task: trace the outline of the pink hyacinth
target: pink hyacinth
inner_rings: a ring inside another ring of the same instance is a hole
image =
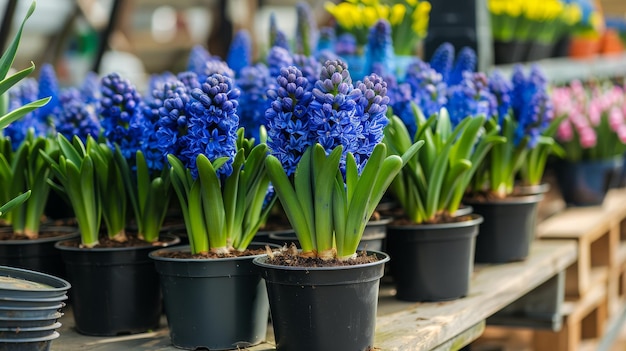
[[[609,114],[609,119],[608,119],[611,129],[617,132],[618,131],[620,127],[624,125],[624,116],[622,110],[617,106],[615,105],[611,107]]]
[[[621,124],[623,125],[620,125],[616,132],[618,136],[618,137],[622,143],[626,144],[626,124]]]
[[[587,149],[595,146],[597,141],[596,136],[594,129],[589,127],[584,127],[586,128],[579,129],[578,131],[580,138],[580,143],[581,147]]]
[[[563,122],[559,124],[557,131],[557,135],[556,135],[558,139],[565,142],[570,141],[572,140],[574,135],[572,125],[567,121],[563,121]]]

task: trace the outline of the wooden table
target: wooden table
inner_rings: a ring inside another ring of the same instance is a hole
[[[526,261],[499,265],[480,265],[475,267],[469,295],[464,298],[447,302],[431,303],[414,303],[398,301],[394,298],[395,291],[392,284],[383,279],[380,296],[375,346],[380,350],[443,350],[458,349],[476,339],[484,330],[486,318],[492,315],[562,271],[576,260],[576,246],[573,241],[539,240],[533,243],[529,257]],[[52,342],[51,351],[115,351],[119,350],[156,351],[170,351],[179,350],[170,345],[168,332],[165,327],[154,332],[118,337],[90,337],[77,334],[72,327],[73,321],[69,307],[60,321],[63,325],[60,331],[61,337]],[[274,349],[271,341],[273,337],[271,327],[268,333],[268,342],[249,349],[251,351],[265,351]],[[167,325],[164,318],[162,325]]]

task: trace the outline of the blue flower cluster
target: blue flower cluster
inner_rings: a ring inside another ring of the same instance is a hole
[[[84,96],[81,91],[75,88],[69,88],[62,92],[59,97],[61,106],[61,112],[57,115],[56,126],[56,132],[70,138],[77,135],[84,143],[89,135],[96,139],[100,133],[100,122],[96,113],[96,108],[94,103],[85,103]]]
[[[165,158],[167,154],[175,155],[184,164],[189,164],[191,161],[185,158],[182,150],[186,150],[188,145],[188,138],[187,134],[188,125],[187,106],[191,99],[189,94],[190,88],[181,81],[178,81],[164,86],[163,98],[162,106],[158,109],[159,119],[156,123],[156,147]],[[189,75],[180,73],[179,75],[187,76]],[[194,76],[196,75],[190,72]]]
[[[513,87],[510,81],[505,78],[499,71],[494,71],[489,78],[489,89],[491,93],[495,96],[497,102],[497,106],[498,124],[501,125],[505,116],[510,113],[510,110],[512,106],[512,99],[511,95],[513,90]]]
[[[318,79],[312,89],[308,81],[297,67],[293,66],[283,68],[277,80],[277,88],[268,90],[268,96],[272,101],[272,105],[266,112],[268,131],[268,145],[271,151],[281,162],[288,176],[293,173],[302,155],[308,147],[314,143],[320,143],[328,153],[339,145],[343,147],[342,165],[345,165],[345,155],[350,151],[355,157],[361,170],[375,146],[382,140],[384,127],[388,123],[386,113],[389,100],[387,96],[387,85],[380,76],[373,74],[353,85],[351,77],[345,62],[328,60],[324,63]]]
[[[238,76],[241,70],[245,67],[251,65],[252,49],[252,40],[248,31],[244,29],[237,31],[229,48],[226,59],[227,64],[235,73]]]
[[[393,69],[392,65],[394,56],[393,46],[391,34],[391,24],[386,20],[382,19],[378,21],[370,28],[368,36],[368,43],[365,50],[366,63],[365,64],[365,72],[375,72],[380,75],[385,75],[393,73]]]
[[[111,73],[101,78],[101,93],[102,95],[98,109],[98,113],[107,143],[112,147],[116,144],[119,146],[124,157],[128,160],[133,160],[136,152],[140,147],[141,139],[143,130],[142,121],[141,97],[129,80],[123,78],[117,73]]]
[[[497,103],[496,98],[489,90],[487,76],[483,73],[473,73],[466,70],[463,75],[464,77],[460,85],[451,86],[448,90],[448,102],[446,106],[449,113],[451,122],[455,125],[468,116],[474,116],[483,115],[489,119],[497,113]]]
[[[267,63],[269,71],[271,77],[276,77],[281,75],[281,69],[285,67],[291,66],[294,64],[292,56],[288,50],[282,47],[278,46],[273,46],[270,50],[267,56]]]
[[[511,78],[512,86],[510,97],[513,116],[517,124],[515,143],[519,143],[525,135],[531,136],[527,147],[532,148],[536,145],[539,136],[552,120],[554,112],[551,100],[548,95],[547,90],[547,80],[539,68],[535,65],[531,66],[530,73],[526,77],[522,65],[516,65]]]
[[[232,172],[232,159],[236,152],[236,134],[239,124],[239,118],[237,114],[238,100],[240,93],[238,89],[234,87],[232,79],[220,74],[212,74],[201,84],[201,88],[190,90],[191,100],[187,106],[188,120],[188,148],[182,150],[182,154],[190,163],[186,165],[191,171],[193,176],[197,176],[197,167],[195,163],[196,157],[200,154],[204,154],[210,161],[222,157],[228,157],[228,161],[216,171],[220,176],[229,176]]]
[[[445,42],[440,45],[435,51],[432,56],[429,62],[431,67],[442,76],[442,81],[447,82],[448,81],[454,62],[455,55],[454,48],[451,43]]]
[[[463,72],[467,71],[472,72],[476,72],[477,61],[477,57],[475,51],[469,47],[465,47],[461,49],[451,70],[447,81],[445,82],[449,85],[455,85],[460,84],[463,79]]]
[[[238,113],[240,120],[240,126],[244,127],[247,137],[252,137],[259,142],[259,127],[265,124],[265,111],[269,108],[271,103],[267,96],[266,92],[268,88],[275,84],[270,77],[268,68],[262,62],[255,65],[244,67],[236,81],[236,85],[240,89],[241,93],[239,100],[239,106]]]
[[[313,99],[308,80],[303,76],[301,71],[294,66],[281,68],[281,73],[276,79],[277,87],[268,89],[267,95],[271,101],[271,107],[266,110],[265,115],[268,131],[268,139],[267,143],[273,155],[277,157],[288,175],[293,173],[303,153],[312,143],[312,139],[309,133],[309,105]]]

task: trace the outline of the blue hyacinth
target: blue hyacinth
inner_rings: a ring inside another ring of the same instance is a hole
[[[436,49],[431,58],[429,62],[430,66],[436,71],[442,75],[442,79],[445,83],[448,81],[452,68],[455,56],[455,51],[453,45],[447,42],[444,42]]]
[[[361,91],[362,95],[357,100],[356,106],[357,110],[356,114],[360,117],[361,132],[358,136],[358,148],[354,155],[360,170],[362,169],[372,152],[375,145],[381,142],[384,135],[383,131],[388,122],[386,115],[387,107],[389,103],[389,97],[387,97],[387,85],[383,78],[375,74],[367,76],[361,81],[357,82],[355,88]]]
[[[11,123],[2,132],[3,135],[10,138],[13,149],[16,150],[25,138],[29,129],[32,129],[36,136],[45,135],[46,127],[42,126],[40,120],[37,118],[36,111],[27,114],[20,119]],[[19,85],[9,90],[9,102],[8,111],[12,111],[28,103],[38,99],[38,82],[33,78],[27,78],[21,81]]]
[[[187,106],[188,120],[188,130],[189,142],[186,149],[181,152],[185,159],[189,160],[187,167],[191,170],[192,176],[197,177],[197,167],[195,161],[199,154],[204,154],[209,160],[213,161],[221,157],[228,157],[228,161],[216,171],[219,175],[226,177],[232,173],[232,159],[236,152],[236,134],[239,124],[239,118],[237,114],[238,100],[240,93],[238,89],[234,87],[231,78],[220,74],[213,74],[202,83],[200,88],[190,90],[191,100]]]
[[[295,53],[304,55],[305,56],[311,56],[316,48],[319,35],[315,19],[310,6],[307,2],[298,2],[296,5],[296,20],[295,47]]]
[[[83,142],[86,142],[88,135],[96,139],[100,133],[100,122],[96,113],[95,105],[85,104],[81,91],[76,88],[69,88],[60,94],[59,98],[61,105],[61,113],[57,116],[56,125],[56,131],[71,140],[74,136],[78,136]]]
[[[200,88],[200,82],[198,79],[198,75],[193,72],[189,71],[186,71],[178,73],[176,77],[178,81],[182,82],[188,91],[189,91],[196,88]]]
[[[309,87],[309,83],[296,66],[282,67],[280,74],[276,79],[276,86],[267,90],[267,95],[271,102],[271,107],[266,110],[265,115],[267,126],[268,139],[267,144],[273,154],[281,163],[287,175],[293,174],[297,165],[305,151],[312,143],[309,128],[309,106],[313,97]]]
[[[315,57],[296,54],[293,57],[293,65],[300,69],[302,73],[309,82],[313,86],[318,78],[322,67],[319,61]]]
[[[85,102],[89,104],[96,104],[99,100],[101,96],[100,87],[100,79],[97,73],[93,72],[88,72],[85,77],[79,89],[82,97]]]
[[[487,119],[493,116],[497,113],[496,98],[488,89],[488,82],[486,76],[482,73],[473,73],[465,71],[464,78],[461,84],[453,86],[448,89],[448,100],[446,107],[449,113],[451,122],[456,126],[464,117],[473,116],[484,115]]]
[[[199,45],[194,45],[190,51],[187,63],[187,71],[193,72],[197,74],[203,71],[206,62],[214,58],[203,46]]]
[[[196,72],[198,77],[198,82],[203,82],[210,76],[217,74],[225,76],[233,80],[235,79],[235,72],[230,68],[226,62],[218,58],[217,58],[206,61],[204,68],[200,72]]]
[[[476,71],[477,60],[476,53],[472,48],[468,47],[463,47],[457,56],[456,60],[448,78],[449,79],[445,82],[449,85],[457,85],[462,81],[463,77],[463,72],[467,71],[472,72]]]
[[[381,19],[376,22],[369,30],[367,45],[365,51],[366,63],[364,72],[368,74],[376,72],[381,75],[386,75],[392,73],[394,70],[392,64],[394,60],[393,44],[391,34],[392,34],[391,25],[387,20]],[[374,67],[378,65],[378,69]]]
[[[239,102],[238,114],[240,118],[240,126],[245,127],[246,136],[254,138],[259,141],[259,127],[265,124],[265,111],[269,108],[271,103],[266,94],[266,90],[275,83],[275,78],[271,78],[267,68],[264,64],[260,63],[255,65],[246,67],[241,70],[240,75],[236,82],[241,94]]]
[[[276,18],[274,13],[271,12],[269,20],[269,47],[273,47],[277,46],[289,51],[289,43],[286,34],[277,27]]]
[[[50,101],[45,105],[36,110],[34,115],[39,121],[39,125],[41,129],[35,133],[39,135],[46,135],[51,127],[53,126],[53,119],[60,113],[59,88],[59,83],[54,68],[51,64],[46,63],[41,67],[38,80],[38,99],[50,97]]]
[[[508,113],[509,115],[512,104],[512,99],[511,95],[513,90],[513,87],[510,81],[505,78],[499,71],[494,71],[492,75],[489,78],[489,89],[496,99],[497,105],[498,122],[501,126],[503,120]]]
[[[545,90],[536,92],[531,99],[521,115],[518,119],[518,124],[515,133],[515,141],[516,146],[525,136],[529,137],[527,148],[531,149],[536,146],[540,136],[542,133],[548,126],[552,120],[554,115],[552,101]]]
[[[411,88],[412,101],[419,107],[426,118],[438,113],[443,106],[447,103],[446,91],[447,87],[443,80],[442,75],[435,70],[426,63],[417,58],[407,69],[405,81]],[[410,118],[414,124],[412,112],[411,115],[406,117]]]
[[[156,146],[160,151],[161,155],[165,158],[167,154],[174,154],[185,166],[191,162],[182,155],[182,151],[187,149],[188,141],[188,123],[187,106],[191,100],[188,87],[184,83],[179,81],[178,83],[171,83],[167,90],[167,95],[164,99],[162,105],[158,110],[159,114],[159,119],[156,123],[156,138],[157,142]]]
[[[345,165],[345,156],[347,152],[356,153],[359,148],[358,138],[361,133],[361,116],[357,112],[356,101],[362,97],[361,91],[353,87],[352,80],[346,64],[339,61],[326,61],[321,70],[320,79],[316,82],[313,92],[313,100],[310,105],[310,130],[313,135],[314,140],[323,146],[328,154],[339,145],[343,145],[343,154],[341,164]]]
[[[271,77],[278,77],[281,73],[282,68],[290,66],[294,64],[293,59],[289,51],[284,48],[277,46],[273,46],[270,50],[267,56],[267,64],[269,71]]]
[[[234,71],[235,75],[238,77],[241,70],[245,67],[251,65],[252,49],[252,40],[248,31],[244,29],[237,31],[234,37],[227,53],[226,62],[230,68]]]
[[[355,55],[357,51],[357,42],[356,38],[353,34],[349,33],[344,33],[339,36],[336,41],[334,49],[337,54],[341,56],[344,55]]]
[[[101,91],[102,95],[98,109],[98,113],[103,130],[103,134],[110,146],[117,144],[120,148],[123,156],[132,163],[134,159],[136,151],[139,150],[141,138],[143,130],[141,123],[142,113],[142,101],[140,96],[136,89],[129,80],[123,78],[117,73],[110,73],[102,78],[101,83]]]

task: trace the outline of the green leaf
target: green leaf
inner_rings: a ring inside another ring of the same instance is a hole
[[[6,50],[0,58],[0,79],[4,79],[12,66],[18,49],[24,27],[27,20],[33,13],[36,7],[36,1],[33,1],[28,9],[26,14],[14,36],[11,42]]]
[[[293,184],[303,219],[307,225],[307,231],[306,231],[308,238],[300,238],[301,233],[296,232],[298,239],[302,246],[302,240],[309,241],[311,242],[311,250],[315,249],[317,240],[316,238],[317,230],[316,232],[315,222],[313,190],[314,183],[312,177],[313,171],[311,167],[312,163],[312,156],[313,148],[309,146],[302,156],[296,168],[293,180]]]
[[[225,215],[221,184],[218,176],[214,167],[205,155],[201,154],[197,156],[196,163],[198,170],[198,176],[201,186],[202,202],[204,209],[204,218],[207,228],[209,239],[209,244],[212,249],[220,249],[228,246],[225,228]]]
[[[26,77],[35,70],[35,65],[31,61],[31,66],[28,67],[0,81],[0,94],[4,94],[6,92],[12,87]]]
[[[333,236],[332,205],[334,182],[341,158],[343,148],[342,145],[335,147],[327,157],[324,148],[319,144],[313,146],[313,157],[314,187],[314,200],[316,240],[316,247],[319,253],[333,248]]]
[[[31,190],[28,190],[28,191],[14,198],[8,202],[0,206],[0,216],[14,208],[16,206],[23,204],[29,198],[31,194]]]
[[[51,97],[47,97],[29,103],[18,108],[0,117],[0,129],[2,129],[18,119],[44,105],[48,103]]]

